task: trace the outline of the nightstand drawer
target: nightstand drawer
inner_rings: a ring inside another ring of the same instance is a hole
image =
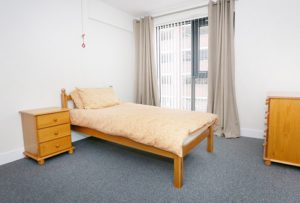
[[[61,124],[70,123],[70,121],[69,112],[59,112],[61,113],[56,113],[45,115],[43,115],[37,116],[37,127],[38,129],[48,127],[57,125]]]
[[[71,147],[71,138],[70,136],[66,136],[66,137],[61,138],[47,142],[43,143],[40,144],[40,156],[45,156],[50,154],[55,153],[60,151]]]
[[[43,142],[48,141],[62,137],[66,136],[71,134],[70,124],[65,124],[57,126],[42,129],[38,130],[37,135],[38,133],[38,138],[39,142]]]

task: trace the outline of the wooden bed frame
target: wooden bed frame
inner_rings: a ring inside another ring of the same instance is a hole
[[[207,127],[209,128],[191,142],[185,146],[183,146],[183,157],[181,157],[173,153],[157,148],[136,142],[127,138],[123,137],[106,134],[90,128],[72,125],[72,130],[91,136],[114,143],[151,153],[165,157],[170,158],[174,160],[174,186],[177,188],[181,188],[183,185],[183,158],[203,140],[207,138],[207,152],[213,152],[213,129],[214,123]],[[68,108],[68,101],[72,100],[71,96],[66,93],[65,89],[61,89],[61,104],[63,108]]]

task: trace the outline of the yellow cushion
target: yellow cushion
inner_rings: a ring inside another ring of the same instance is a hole
[[[72,99],[74,103],[76,108],[83,109],[84,107],[84,106],[81,99],[77,89],[76,89],[70,93]]]
[[[96,109],[108,107],[112,106],[117,105],[120,103],[119,100],[112,87],[109,87],[105,88],[77,88],[77,90],[80,96],[81,100],[83,104],[84,109]]]

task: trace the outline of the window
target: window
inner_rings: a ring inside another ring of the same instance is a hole
[[[172,80],[171,75],[165,74],[161,76],[161,84],[164,85],[168,85],[168,83],[171,83],[171,78]]]
[[[191,56],[191,51],[189,50],[185,51],[182,52],[182,57],[184,62],[191,62],[192,57]]]
[[[194,20],[175,23],[156,27],[157,57],[158,72],[161,101],[161,106],[164,107],[189,110],[201,111],[205,112],[207,108],[207,94],[208,58],[208,18],[202,18]]]
[[[173,37],[173,33],[168,31],[169,27],[168,26],[164,26],[164,30],[165,28],[164,32],[161,32],[161,36],[159,37],[161,37],[161,41],[168,40],[172,39]]]

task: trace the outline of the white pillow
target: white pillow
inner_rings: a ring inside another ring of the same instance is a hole
[[[70,95],[74,103],[76,108],[83,109],[84,107],[81,99],[77,89],[76,89],[70,93]]]
[[[109,87],[105,88],[77,88],[78,93],[81,99],[84,109],[96,109],[108,107],[112,106],[117,105],[120,103],[119,100],[112,87]]]

